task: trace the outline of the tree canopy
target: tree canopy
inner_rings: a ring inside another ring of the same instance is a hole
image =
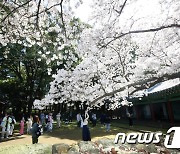
[[[78,101],[85,102],[92,107],[94,105],[99,106],[103,105],[105,100],[109,99],[112,103],[112,109],[117,107],[120,100],[124,100],[135,92],[152,86],[159,82],[180,77],[180,65],[179,61],[180,57],[180,16],[180,2],[177,0],[154,0],[146,2],[142,0],[99,0],[93,0],[92,5],[91,26],[81,23],[78,19],[74,18],[70,0],[58,0],[54,1],[48,0],[22,0],[0,2],[1,11],[0,14],[0,42],[3,59],[9,59],[10,54],[19,56],[19,51],[25,55],[18,57],[22,60],[16,64],[17,70],[21,70],[17,65],[24,69],[24,72],[31,68],[30,64],[27,65],[27,70],[23,61],[24,57],[34,55],[35,63],[41,66],[41,62],[45,61],[44,68],[47,68],[47,73],[51,74],[54,79],[50,84],[50,90],[41,101],[34,101],[35,106],[47,105],[50,103],[67,103],[71,101]],[[7,76],[9,69],[5,69],[5,64],[2,69],[7,71],[2,73]],[[78,5],[84,1],[76,1],[74,5]],[[20,79],[16,71],[15,75]],[[13,45],[13,51],[10,49]],[[28,76],[32,76],[33,72]],[[14,49],[18,50],[17,53]]]
[[[0,54],[1,56],[0,61],[1,67],[0,71],[1,77],[0,81],[1,91],[1,101],[6,102],[15,110],[19,110],[24,109],[25,112],[27,107],[30,114],[34,99],[40,99],[48,92],[49,82],[52,81],[52,74],[56,73],[57,70],[62,68],[69,69],[73,68],[80,60],[75,51],[77,47],[77,41],[79,40],[79,36],[82,31],[87,25],[83,23],[77,18],[71,15],[71,11],[66,10],[67,7],[65,2],[37,1],[29,0],[31,1],[6,1],[0,3],[1,10],[0,18],[1,22],[0,27]]]
[[[78,48],[78,54],[84,60],[73,70],[60,69],[55,76],[55,80],[51,83],[51,87],[49,93],[43,102],[47,102],[61,103],[71,101],[71,100],[76,101],[87,102],[88,105],[93,106],[93,105],[100,106],[104,104],[104,100],[110,99],[113,103],[111,107],[113,109],[117,107],[120,100],[124,99],[124,100],[138,90],[146,89],[158,83],[166,80],[180,77],[180,65],[179,61],[180,45],[180,25],[179,10],[180,2],[176,0],[167,1],[163,0],[144,2],[141,0],[134,1],[130,0],[115,1],[110,0],[102,1],[94,0],[93,5],[94,12],[91,18],[94,23],[91,29],[85,30],[81,36]]]

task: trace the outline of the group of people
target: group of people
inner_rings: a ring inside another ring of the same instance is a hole
[[[15,118],[12,114],[8,114],[6,113],[1,122],[1,126],[2,130],[1,135],[1,139],[8,138],[13,135],[14,128],[14,124],[16,124],[16,122]]]
[[[23,115],[22,118],[20,122],[20,128],[19,132],[21,136],[22,135],[24,134],[25,123],[27,127],[27,134],[31,134],[32,136],[32,142],[33,144],[38,143],[38,137],[41,135],[42,131],[43,130],[48,132],[52,132],[53,126],[53,117],[52,113],[46,113],[41,112],[39,115],[31,116],[25,119]],[[76,117],[77,119],[77,126],[82,128],[82,137],[83,141],[91,141],[91,137],[88,125],[88,121],[89,119],[92,123],[92,126],[95,127],[97,122],[97,118],[95,113],[90,114],[90,117],[89,115],[87,111],[83,114],[78,113]],[[1,139],[7,138],[12,135],[13,135],[14,125],[16,122],[15,117],[11,114],[5,114],[4,118],[2,119],[1,126],[2,128]],[[103,125],[104,123],[107,132],[110,131],[110,124],[111,120],[110,116],[104,114],[104,116],[102,116],[100,120]],[[59,111],[56,116],[57,123],[57,127],[60,128],[61,126],[61,115]],[[41,130],[39,130],[39,127],[41,127]]]
[[[48,132],[52,132],[53,126],[53,117],[52,113],[47,113],[45,115],[42,111],[40,114],[40,123],[44,128],[44,130]]]
[[[27,131],[26,129],[27,134],[31,134],[32,136],[32,140],[33,144],[38,142],[38,138],[42,132],[44,126],[44,130],[51,132],[52,132],[53,124],[53,120],[52,113],[50,113],[46,115],[43,113],[41,113],[40,116],[36,115],[34,116],[30,116],[25,120],[24,116],[23,115],[21,121],[20,119],[20,124],[19,135],[23,135],[24,134],[25,124],[27,129]],[[1,133],[1,139],[7,139],[12,136],[13,136],[14,126],[16,124],[16,120],[14,116],[10,113],[11,114],[5,113],[4,117],[0,119],[2,120],[0,121]],[[41,127],[41,130],[39,130],[39,127]],[[60,128],[60,124],[59,122],[59,126]]]

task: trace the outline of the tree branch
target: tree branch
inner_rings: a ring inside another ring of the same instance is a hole
[[[41,1],[42,0],[39,0],[38,5],[36,16],[37,16],[36,20],[36,24],[37,28],[39,27],[38,24],[39,16],[39,12]]]
[[[61,18],[64,29],[65,38],[66,36],[67,38],[66,32],[66,28],[64,23],[63,12],[63,5],[62,7],[63,0],[61,0],[60,6],[61,8]]]
[[[121,11],[119,11],[114,8],[113,9],[120,15],[121,15],[124,8],[126,4],[127,0],[125,0],[120,10]]]
[[[149,82],[153,82],[153,84],[158,83],[156,82],[158,79],[158,82],[162,82],[167,80],[170,79],[179,78],[180,76],[180,72],[175,72],[175,73],[168,75],[170,74],[166,74],[161,77],[153,77],[148,79],[137,81],[138,82],[128,84],[120,88],[109,93],[107,93],[103,95],[98,97],[91,102],[91,105],[93,105],[98,101],[108,96],[111,96],[126,89],[128,87],[132,87],[133,85],[133,87],[138,85],[142,85],[147,83]],[[152,84],[149,86],[153,86]]]
[[[19,5],[19,6],[15,8],[4,17],[1,21],[1,23],[5,21],[11,14],[20,8],[24,6],[33,0],[30,0],[26,2],[21,5]]]
[[[114,41],[124,36],[131,34],[145,33],[152,32],[156,32],[164,29],[171,28],[180,28],[180,24],[170,24],[172,25],[163,26],[155,28],[146,29],[142,30],[138,30],[130,31],[126,33],[122,33],[118,36],[115,37],[107,43],[100,48],[102,48],[107,46]]]

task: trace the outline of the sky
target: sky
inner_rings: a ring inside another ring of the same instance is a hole
[[[79,17],[82,21],[88,23],[88,18],[90,15],[91,14],[91,10],[90,6],[92,1],[90,0],[83,0],[83,4],[81,4],[78,8],[74,10],[75,14],[75,16]]]
[[[160,1],[154,0],[138,0],[136,5],[136,3],[135,2],[135,8],[127,6],[126,7],[124,10],[125,12],[124,16],[125,18],[127,17],[135,11],[138,18],[143,17],[151,16],[153,14],[158,14],[160,13],[160,9],[158,3]],[[92,5],[93,1],[91,0],[82,0],[83,2],[83,4],[81,4],[75,9],[73,9],[75,13],[75,16],[79,17],[82,21],[90,24],[91,23],[88,17],[92,14],[92,9],[90,5],[94,6]],[[138,7],[137,9],[136,7],[137,5]],[[134,10],[138,9],[137,10],[137,11]]]

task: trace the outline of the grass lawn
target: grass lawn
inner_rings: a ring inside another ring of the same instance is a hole
[[[98,122],[96,126],[94,127],[93,128],[91,123],[89,123],[90,132],[91,134],[91,138],[97,138],[105,136],[114,136],[118,133],[123,132],[123,133],[136,132],[148,131],[155,132],[160,131],[164,133],[168,132],[167,131],[167,129],[159,128],[158,129],[156,128],[144,126],[134,125],[133,127],[129,127],[129,125],[128,124],[124,124],[119,121],[113,121],[111,124],[111,128],[110,132],[106,132],[105,130],[105,126],[101,124]],[[71,122],[73,123],[67,124],[62,123],[61,128],[57,128],[56,123],[54,125],[53,132],[49,133],[45,133],[46,136],[58,137],[62,139],[69,139],[79,141],[83,140],[82,139],[82,129],[77,127],[76,122]]]

